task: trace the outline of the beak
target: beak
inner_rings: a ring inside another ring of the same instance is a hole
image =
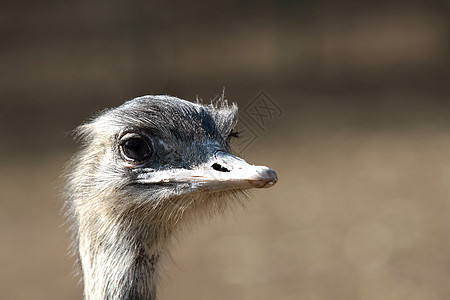
[[[278,180],[276,173],[268,167],[251,165],[242,159],[223,151],[217,151],[208,162],[193,169],[178,169],[165,171],[160,171],[141,173],[137,178],[139,183],[148,184],[155,184],[170,183],[179,184],[183,183],[191,185],[194,188],[199,190],[218,191],[238,189],[261,188],[267,188],[273,186]]]

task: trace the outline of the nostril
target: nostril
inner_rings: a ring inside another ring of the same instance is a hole
[[[230,172],[230,170],[225,167],[224,167],[217,163],[214,163],[212,166],[213,169],[217,171],[226,172]]]

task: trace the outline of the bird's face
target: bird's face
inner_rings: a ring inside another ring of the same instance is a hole
[[[245,160],[231,154],[229,150],[230,139],[235,136],[233,130],[236,124],[237,107],[222,103],[215,107],[191,103],[180,99],[164,96],[146,96],[128,102],[118,108],[107,111],[81,129],[82,133],[90,146],[85,149],[85,155],[96,158],[91,172],[93,176],[89,181],[102,189],[119,190],[138,201],[158,203],[194,195],[213,195],[231,193],[252,188],[263,188],[273,186],[277,180],[276,172],[266,167],[248,164]]]

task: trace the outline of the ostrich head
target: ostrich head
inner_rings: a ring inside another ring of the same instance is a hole
[[[164,253],[171,234],[188,220],[194,220],[221,210],[230,203],[239,200],[239,196],[245,189],[271,187],[277,180],[276,173],[267,167],[250,165],[242,159],[230,154],[229,144],[237,121],[237,107],[222,100],[215,104],[206,106],[167,96],[144,96],[127,102],[119,107],[105,111],[88,123],[79,127],[78,132],[83,144],[82,148],[70,163],[66,190],[68,215],[73,227],[75,249],[79,259],[84,283],[84,294],[87,299],[154,299],[160,255]]]

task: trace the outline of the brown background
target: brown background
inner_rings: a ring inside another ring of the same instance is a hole
[[[81,299],[81,287],[72,273],[73,259],[67,255],[68,239],[60,212],[61,169],[76,147],[68,133],[98,110],[120,104],[125,100],[145,94],[168,94],[191,100],[198,96],[207,101],[225,90],[227,98],[245,108],[262,89],[284,110],[283,116],[270,119],[263,130],[257,129],[257,139],[243,153],[249,162],[269,165],[277,171],[280,181],[273,189],[255,192],[246,210],[238,210],[190,233],[172,250],[173,262],[166,262],[163,283],[159,290],[160,299],[446,299],[450,293],[450,172],[449,1],[377,1],[372,4],[359,1],[196,1],[9,1],[0,8],[0,164],[0,291],[3,299]]]

